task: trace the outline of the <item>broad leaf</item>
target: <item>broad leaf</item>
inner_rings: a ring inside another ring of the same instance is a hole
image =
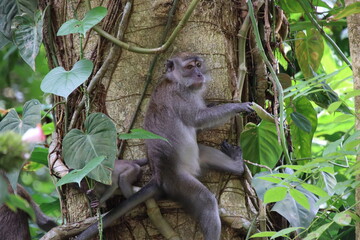
[[[298,128],[299,128],[304,131],[308,133],[310,133],[312,129],[311,123],[305,116],[298,112],[292,112],[290,115],[291,118]]]
[[[45,77],[42,81],[41,85],[41,89],[43,92],[52,93],[66,98],[79,86],[87,80],[91,73],[93,69],[93,64],[90,60],[82,59],[76,63],[70,71],[66,71],[63,67],[58,67],[51,70]]]
[[[309,204],[309,211],[300,204],[289,194],[286,195],[285,199],[281,201],[276,203],[272,209],[272,211],[275,211],[287,219],[292,227],[302,227],[307,228],[315,217],[318,210],[318,208],[316,205],[317,198],[310,192],[298,185],[296,189],[306,196]]]
[[[297,33],[295,39],[295,50],[296,58],[303,74],[306,78],[310,78],[314,76],[314,74],[319,68],[324,51],[324,45],[323,40],[321,34],[317,30],[312,28],[308,30],[306,34],[302,31]]]
[[[341,11],[334,16],[329,18],[329,20],[335,20],[335,21],[343,18],[346,17],[351,16],[349,15],[360,13],[360,2],[355,2],[351,4],[350,4],[347,6]]]
[[[326,224],[325,224],[318,228],[314,231],[309,234],[304,238],[302,239],[304,240],[308,240],[319,239],[322,234],[331,226],[333,222],[331,222]]]
[[[251,235],[250,239],[251,238],[255,238],[266,237],[271,237],[277,233],[273,231],[264,231],[266,232],[262,232]]]
[[[284,199],[286,196],[288,189],[285,187],[273,187],[266,191],[264,197],[264,203],[278,202]]]
[[[0,123],[0,134],[1,132],[10,131],[14,131],[22,135],[29,129],[31,128],[35,128],[37,124],[39,124],[41,120],[41,105],[39,101],[37,100],[31,100],[27,102],[26,102],[23,108],[23,119],[21,120],[17,113],[14,109],[11,109],[10,111],[4,118]]]
[[[313,136],[315,131],[317,127],[317,114],[315,110],[308,99],[304,97],[301,97],[294,100],[287,99],[287,106],[286,111],[288,124],[290,127],[291,137],[296,158],[307,158],[311,157],[311,149]],[[308,122],[304,124],[305,120],[301,124],[299,114],[306,117]],[[307,128],[308,131],[310,127],[309,122],[311,126],[311,131],[309,132],[304,131],[302,128]],[[296,110],[297,114],[292,114]],[[293,123],[297,120],[297,124]],[[302,124],[301,128],[297,125],[301,125]]]
[[[341,226],[346,226],[350,225],[352,219],[349,213],[345,211],[346,212],[341,212],[336,214],[334,217],[334,221]]]
[[[95,158],[88,162],[84,168],[80,170],[77,169],[70,172],[62,178],[57,182],[56,187],[66,184],[74,182],[78,184],[80,188],[80,184],[81,180],[93,170],[101,164],[106,158],[105,156],[98,156],[100,157],[95,157]]]
[[[275,166],[279,159],[282,152],[282,148],[278,142],[278,137],[276,129],[275,124],[267,121],[262,121],[259,125],[251,124],[247,124],[244,130],[241,135],[241,146],[243,150],[243,155],[244,159],[267,166],[271,168]],[[251,165],[249,167],[253,173],[257,172],[258,168]]]
[[[296,202],[306,209],[309,210],[310,210],[310,206],[309,202],[307,198],[304,194],[299,191],[295,189],[290,189],[289,192],[290,194]]]
[[[13,19],[17,13],[18,12],[15,0],[4,0],[0,1],[0,31],[9,41],[11,38],[11,23]]]
[[[83,168],[86,164],[96,157],[101,156],[106,156],[106,158],[101,165],[97,167],[88,174],[89,177],[99,182],[106,184],[111,184],[111,175],[117,151],[116,140],[117,138],[115,125],[106,115],[99,113],[93,113],[89,115],[84,124],[85,132],[83,132],[77,129],[73,129],[64,137],[63,144],[63,155],[66,163],[70,168],[79,169]]]
[[[18,195],[11,194],[7,196],[9,197],[8,198],[5,203],[12,211],[18,211],[18,209],[25,211],[31,218],[34,222],[36,220],[35,218],[35,214],[34,210],[30,205],[28,201]]]
[[[48,159],[47,161],[48,153],[48,148],[39,147],[35,147],[30,156],[29,161],[30,161],[42,164],[46,166],[48,165]]]
[[[264,201],[264,196],[266,191],[276,186],[278,186],[278,182],[274,183],[270,181],[267,181],[266,176],[267,178],[270,173],[268,172],[260,172],[256,174],[255,174],[252,180],[251,184],[252,186],[255,190],[258,197],[263,201]]]
[[[132,129],[130,133],[119,134],[119,138],[122,139],[126,140],[127,139],[160,139],[165,141],[167,142],[169,141],[165,138],[148,131],[147,131],[143,129]]]
[[[107,9],[103,7],[96,7],[87,12],[84,18],[81,20],[72,19],[64,23],[60,28],[57,34],[57,36],[61,36],[70,34],[75,33],[79,33],[85,35],[87,31],[97,24],[105,17],[107,13]]]
[[[302,183],[301,186],[305,189],[321,197],[325,197],[329,195],[322,189],[314,185],[305,183]]]
[[[35,15],[33,16],[27,14],[23,14],[14,18],[12,27],[14,28],[13,38],[14,42],[18,48],[21,56],[26,63],[35,71],[35,59],[38,54],[42,40],[43,16],[41,11],[36,11]]]

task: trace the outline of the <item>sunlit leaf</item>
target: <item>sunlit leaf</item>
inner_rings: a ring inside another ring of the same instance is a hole
[[[286,196],[288,189],[285,187],[275,187],[266,191],[264,197],[264,203],[277,202],[278,202],[284,199]]]
[[[254,238],[265,237],[270,237],[276,234],[276,232],[272,231],[264,231],[266,232],[262,232],[251,235],[250,238]]]
[[[290,195],[294,198],[295,201],[305,208],[305,209],[310,210],[310,205],[308,200],[305,195],[296,189],[290,189],[289,191]]]
[[[345,17],[351,16],[349,15],[360,13],[360,2],[355,2],[351,4],[350,4],[347,6],[341,11],[335,15],[327,19],[332,20],[336,21]]]
[[[295,39],[295,54],[302,72],[306,78],[310,78],[314,76],[314,74],[319,68],[324,51],[324,45],[323,40],[321,34],[317,30],[312,28],[312,29],[307,30],[306,35],[303,31],[299,31],[296,35]]]
[[[325,197],[329,195],[322,189],[314,185],[305,183],[302,183],[301,186],[305,189],[321,197]]]
[[[350,225],[352,219],[350,215],[351,214],[347,214],[349,213],[345,211],[346,212],[341,212],[336,214],[333,219],[334,219],[334,221],[338,224],[342,226],[346,226]]]
[[[122,139],[126,140],[127,139],[160,139],[168,142],[169,141],[165,138],[148,131],[147,131],[143,129],[132,129],[130,133],[127,133],[119,134],[119,138]]]
[[[63,67],[58,67],[51,70],[45,77],[42,81],[41,85],[41,89],[43,92],[52,93],[66,98],[78,87],[87,80],[91,73],[93,69],[93,64],[90,60],[82,59],[76,63],[70,71],[66,71]]]

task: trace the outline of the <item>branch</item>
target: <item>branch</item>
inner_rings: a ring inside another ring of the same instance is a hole
[[[132,52],[144,54],[152,54],[164,52],[172,43],[173,42],[180,31],[185,25],[194,10],[196,6],[200,0],[192,0],[192,1],[189,6],[183,17],[180,21],[177,26],[174,30],[171,35],[168,39],[161,47],[155,48],[145,48],[134,46],[119,40],[110,34],[104,31],[101,27],[97,26],[94,26],[93,29],[99,34],[113,43],[120,47]],[[86,0],[87,5],[90,10],[90,5],[89,0]]]

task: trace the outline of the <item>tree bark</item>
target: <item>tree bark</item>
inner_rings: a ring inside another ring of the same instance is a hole
[[[219,1],[201,1],[196,8],[189,21],[168,50],[160,55],[156,65],[150,87],[146,92],[145,99],[141,104],[140,111],[132,128],[142,127],[143,118],[151,91],[161,77],[165,60],[177,52],[188,51],[197,53],[205,59],[213,79],[206,95],[206,100],[218,103],[231,101],[235,90],[238,66],[237,57],[237,34],[239,29],[241,12],[238,1],[217,0]],[[149,65],[154,56],[135,53],[123,50],[112,60],[110,70],[106,72],[99,87],[92,96],[92,111],[101,111],[107,113],[115,122],[118,132],[129,131],[136,108],[145,85],[145,80],[148,73]],[[238,177],[213,172],[202,176],[202,180],[217,197],[224,216],[222,239],[241,239],[245,231],[243,225],[252,221],[255,211],[253,206],[246,200],[241,181]],[[45,33],[45,43],[49,56],[50,66],[54,67],[58,64],[68,69],[79,59],[78,38],[72,35],[56,38],[55,33],[63,23],[73,17],[75,8],[80,19],[86,10],[82,1],[77,6],[73,1],[59,0],[55,1],[43,0],[40,4],[44,7],[51,3],[48,27],[49,32]],[[142,47],[157,47],[161,45],[161,39],[171,6],[172,0],[158,0],[154,1],[140,0],[135,0],[124,41]],[[119,221],[119,225],[106,232],[107,239],[163,239],[150,222],[146,214],[145,208],[141,206]],[[183,239],[202,239],[202,235],[196,223],[176,204],[170,201],[159,202],[163,215]],[[90,212],[82,192],[70,187],[65,187],[62,192],[63,198],[63,213],[67,222],[77,221],[90,216]],[[85,57],[95,62],[95,70],[100,68],[109,51],[110,44],[91,30],[85,41]],[[237,142],[232,121],[219,128],[201,132],[199,138],[202,143],[217,147],[225,138]],[[125,1],[117,0],[110,3],[99,1],[90,1],[93,7],[98,6],[102,3],[109,11],[107,17],[101,24],[106,31],[115,35]],[[135,159],[145,157],[145,151],[143,142],[139,140],[126,141],[123,153],[121,157],[125,159]],[[179,2],[172,28],[177,25],[191,1],[183,0]],[[75,92],[69,98],[69,111],[73,112],[81,98],[81,92]],[[56,109],[57,119],[63,119],[64,108]],[[142,185],[149,180],[152,174],[148,171],[143,175]],[[64,135],[61,124],[56,128],[61,139]],[[83,118],[75,125],[80,129]],[[110,205],[116,205],[119,200],[114,200]],[[57,97],[54,101],[61,101]]]
[[[350,53],[352,61],[353,72],[354,90],[360,90],[360,43],[359,41],[360,37],[360,28],[359,24],[360,20],[360,14],[353,14],[347,17],[348,27],[348,33],[350,48]],[[355,96],[355,106],[356,122],[355,124],[356,130],[360,130],[360,96]],[[360,222],[356,222],[356,240],[360,240]],[[358,203],[360,202],[360,189],[359,187],[356,189],[355,200]],[[346,6],[356,2],[360,2],[357,0],[345,0]],[[360,214],[360,205],[356,204],[356,211],[359,216]],[[360,155],[357,156],[357,161],[360,161]],[[360,175],[357,176],[357,181],[360,181]]]

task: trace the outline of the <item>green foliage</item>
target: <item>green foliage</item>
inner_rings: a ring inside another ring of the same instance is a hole
[[[76,63],[70,71],[66,71],[63,67],[58,67],[53,69],[46,75],[41,84],[41,90],[48,93],[52,93],[66,98],[79,86],[87,80],[91,73],[93,69],[93,64],[90,60],[82,59]]]
[[[10,172],[17,169],[20,169],[26,158],[25,155],[28,151],[28,146],[22,142],[21,137],[22,136],[12,131],[6,131],[8,132],[4,132],[0,133],[0,169],[2,169],[6,171],[6,172]]]
[[[295,39],[295,52],[298,63],[301,69],[303,74],[306,78],[313,77],[320,65],[321,59],[323,55],[324,46],[321,34],[315,29],[311,28],[306,33],[301,31],[296,34]]]
[[[344,9],[339,12],[334,16],[330,19],[333,20],[338,20],[345,17],[350,16],[350,15],[360,13],[360,2],[355,2],[351,4],[350,4],[344,8]]]
[[[9,113],[4,117],[0,123],[0,134],[1,132],[10,131],[14,131],[22,135],[29,129],[32,128],[36,127],[36,125],[40,123],[41,114],[40,116],[41,107],[40,102],[37,100],[31,100],[27,102],[26,102],[23,108],[22,120],[17,113],[14,109],[11,109]]]
[[[62,25],[58,31],[57,36],[61,36],[70,34],[74,33],[78,33],[83,35],[84,36],[85,36],[87,31],[97,24],[105,17],[107,13],[107,9],[103,7],[96,7],[87,12],[85,16],[82,20],[80,20],[72,19],[66,22]]]
[[[169,141],[165,138],[148,131],[147,131],[143,129],[132,129],[130,133],[120,134],[119,133],[119,138],[124,140],[129,139],[160,139],[165,141],[167,142]]]
[[[77,129],[73,129],[63,138],[63,154],[65,162],[70,168],[81,169],[94,158],[100,156],[106,156],[106,159],[96,168],[88,174],[89,177],[99,182],[106,184],[111,184],[111,175],[117,151],[116,140],[116,131],[114,123],[105,115],[100,113],[93,113],[88,116],[84,123],[85,133]]]
[[[85,166],[85,167],[80,170],[74,170],[69,173],[59,180],[56,185],[58,187],[63,185],[66,184],[74,182],[78,183],[79,187],[81,187],[80,183],[82,179],[86,176],[103,162],[106,158],[105,156],[98,156],[100,157],[96,157],[88,162]]]
[[[37,9],[38,3],[36,0],[5,0],[0,3],[0,49],[11,41],[14,43],[19,50],[21,56],[28,65],[35,71],[35,59],[39,51],[42,40],[43,14]]]
[[[278,137],[276,129],[275,124],[267,121],[263,121],[258,125],[256,125],[251,123],[247,124],[244,130],[241,135],[241,144],[243,151],[243,156],[244,158],[253,162],[273,168],[277,163],[282,152],[282,149],[278,142]],[[259,169],[249,164],[249,167],[254,174]]]

